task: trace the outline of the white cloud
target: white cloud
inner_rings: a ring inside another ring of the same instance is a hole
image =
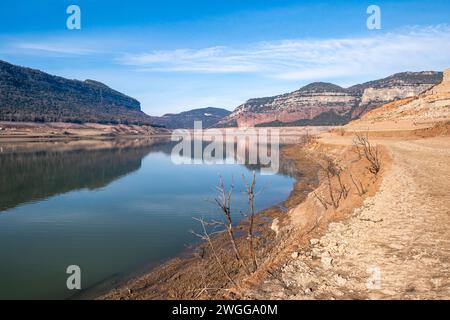
[[[95,50],[80,47],[76,47],[62,43],[18,43],[15,47],[19,49],[33,50],[51,53],[70,55],[90,55],[98,52]]]
[[[356,37],[313,40],[289,40],[262,42],[240,47],[230,47],[222,46],[197,49],[179,49],[167,51],[159,51],[137,54],[127,54],[119,58],[119,63],[134,66],[143,71],[211,73],[255,73],[279,79],[292,80],[300,80],[346,78],[368,75],[388,74],[394,70],[420,70],[450,67],[450,27],[446,25],[428,27],[412,27],[388,33],[376,33],[362,37]]]

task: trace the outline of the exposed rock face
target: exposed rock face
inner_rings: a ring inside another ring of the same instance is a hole
[[[382,123],[386,124],[391,123],[398,128],[399,124],[402,122],[408,123],[412,122],[416,125],[427,124],[443,121],[448,121],[450,118],[450,68],[444,71],[443,81],[417,96],[392,102],[370,111],[359,120],[349,125],[354,128],[364,126],[368,121],[372,124],[377,123]]]
[[[349,90],[361,95],[361,100],[358,106],[355,107],[352,113],[352,120],[360,117],[369,111],[377,107],[392,101],[416,96],[434,86],[442,81],[443,74],[439,72],[424,71],[426,72],[409,72],[399,73],[383,79],[370,82],[348,88]]]
[[[358,97],[355,95],[338,86],[328,83],[313,83],[291,93],[269,98],[257,99],[253,99],[238,107],[230,116],[231,119],[236,119],[238,126],[255,126],[262,123],[275,122],[284,123],[307,119],[311,120],[333,110],[337,118],[342,118],[341,122],[351,110],[352,106],[357,102]]]
[[[439,84],[433,87],[424,94],[427,95],[433,95],[446,94],[450,93],[450,68],[446,69],[443,73],[443,81]]]
[[[383,79],[356,85],[346,89],[330,83],[313,83],[291,93],[265,98],[251,99],[239,107],[227,118],[219,123],[224,126],[235,125],[242,127],[292,125],[331,125],[344,124],[351,120],[359,117],[376,107],[394,100],[415,96],[429,89],[442,80],[442,72],[412,72],[400,73]]]
[[[448,69],[446,69],[443,74],[443,82],[450,82],[450,68]]]
[[[102,83],[92,80],[80,81],[67,79],[55,76],[36,70],[13,65],[0,60],[0,120],[13,121],[68,122],[124,123],[129,124],[153,124],[152,118],[141,111],[139,102],[132,98],[110,88]]]

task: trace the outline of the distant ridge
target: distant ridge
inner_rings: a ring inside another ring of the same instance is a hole
[[[202,128],[209,128],[213,127],[222,119],[232,113],[226,109],[210,107],[206,108],[195,109],[183,112],[176,114],[166,114],[159,118],[158,117],[158,122],[163,125],[167,128],[173,129],[178,128],[182,128],[189,129],[194,127],[194,121],[202,121]]]
[[[140,104],[137,100],[112,89],[100,82],[92,80],[79,81],[51,75],[38,70],[17,66],[0,60],[0,120],[7,121],[61,122],[69,122],[82,123],[86,122],[116,124],[136,124],[155,125],[154,119],[141,111]]]
[[[360,84],[347,88],[343,88],[332,83],[320,82],[311,83],[293,92],[270,97],[254,98],[239,106],[227,117],[219,122],[218,126],[224,127],[233,126],[245,127],[264,126],[296,126],[319,125],[341,125],[360,117],[376,107],[392,101],[415,96],[429,89],[442,81],[442,72],[424,71],[422,72],[408,72],[398,73],[385,78]]]

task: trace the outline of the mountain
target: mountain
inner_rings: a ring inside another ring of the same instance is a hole
[[[220,122],[217,126],[237,126],[242,127],[265,126],[325,125],[338,125],[348,123],[351,119],[356,119],[378,106],[399,99],[415,96],[429,89],[442,81],[442,72],[424,71],[426,72],[408,72],[395,74],[386,78],[360,84],[347,88],[343,88],[332,83],[318,82],[309,84],[293,92],[271,97],[251,99],[238,107],[227,117]]]
[[[67,122],[83,123],[81,122],[137,124],[154,125],[154,119],[142,112],[138,101],[110,88],[104,84],[93,80],[78,81],[55,76],[33,69],[17,66],[0,60],[0,120],[8,121]]]
[[[440,128],[448,130],[450,122],[450,69],[445,70],[442,82],[417,96],[400,100],[386,104],[367,113],[359,119],[351,122],[348,126],[349,128],[358,129],[370,126],[373,127],[379,127],[390,128],[398,130],[405,128],[410,128],[421,129],[437,123],[441,123],[446,124]]]
[[[167,128],[173,129],[180,128],[186,128],[186,129],[194,127],[194,121],[202,121],[202,128],[210,128],[216,125],[219,121],[228,116],[231,112],[225,109],[209,107],[207,108],[194,109],[192,110],[183,112],[176,114],[166,114],[158,118],[158,123],[165,126]]]

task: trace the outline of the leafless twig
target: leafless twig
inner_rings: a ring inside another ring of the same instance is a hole
[[[362,155],[369,161],[370,165],[368,168],[369,172],[376,176],[379,172],[381,168],[381,164],[379,150],[378,146],[373,146],[369,140],[368,134],[357,133],[353,143],[357,150],[358,154]]]
[[[254,246],[254,220],[255,212],[254,203],[255,193],[254,188],[255,190],[256,174],[254,170],[253,173],[250,185],[243,174],[243,178],[245,185],[248,199],[249,207],[249,221],[248,234],[249,248],[254,270],[256,270],[258,267],[257,259]]]

